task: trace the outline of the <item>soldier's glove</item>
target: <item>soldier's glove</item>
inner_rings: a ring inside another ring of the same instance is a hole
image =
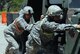
[[[80,24],[77,24],[76,27],[78,29],[80,29]]]
[[[76,25],[77,31],[78,32],[80,32],[80,24],[78,24]]]

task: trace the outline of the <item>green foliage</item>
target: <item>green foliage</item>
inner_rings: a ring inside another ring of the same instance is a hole
[[[9,11],[7,12],[15,11],[19,11],[23,2],[25,1],[23,0],[5,0],[7,1],[3,0],[0,0],[0,6],[2,6],[2,9],[1,7],[0,11]]]
[[[20,8],[22,4],[22,2],[25,0],[12,0],[11,4],[9,5],[11,5],[10,9],[11,7],[10,11],[16,11],[20,10]]]

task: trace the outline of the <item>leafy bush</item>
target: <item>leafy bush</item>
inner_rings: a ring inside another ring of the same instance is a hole
[[[24,0],[7,0],[5,1],[7,2],[3,1],[2,2],[6,4],[3,5],[4,7],[2,11],[9,11],[7,12],[12,11],[16,11],[20,10],[20,8]],[[1,2],[1,1],[0,1],[0,2]]]

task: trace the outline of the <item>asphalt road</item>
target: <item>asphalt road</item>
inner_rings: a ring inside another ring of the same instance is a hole
[[[0,54],[5,54],[5,50],[7,45],[8,45],[7,41],[5,39],[3,31],[7,26],[6,25],[1,23],[1,15],[0,18]]]

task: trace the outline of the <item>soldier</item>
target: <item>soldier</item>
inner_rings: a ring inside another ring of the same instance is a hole
[[[33,24],[31,24],[34,21],[32,20],[33,14],[34,13],[32,7],[29,6],[26,6],[20,11],[20,14],[18,18],[15,19],[13,23],[10,24],[4,31],[5,38],[7,41],[8,42],[8,47],[7,47],[6,54],[9,54],[10,53],[10,54],[24,54],[20,52],[20,50],[19,50],[21,47],[20,47],[21,44],[24,44],[22,42],[24,42],[21,40],[22,39],[22,36],[21,36],[23,34],[24,31],[30,31],[33,25]],[[31,20],[32,20],[32,21]],[[31,22],[31,23],[30,23]],[[27,36],[26,36],[27,37]],[[25,38],[24,39],[25,39]]]
[[[57,33],[55,32],[64,31],[65,31],[73,29],[80,28],[80,25],[74,24],[59,24],[60,20],[61,22],[62,17],[61,12],[62,14],[62,10],[59,6],[55,5],[51,5],[48,9],[47,14],[42,20],[35,23],[28,37],[28,39],[26,43],[26,53],[24,54],[63,54],[63,47],[61,47],[60,44],[59,46],[57,42],[56,44],[57,40]]]

